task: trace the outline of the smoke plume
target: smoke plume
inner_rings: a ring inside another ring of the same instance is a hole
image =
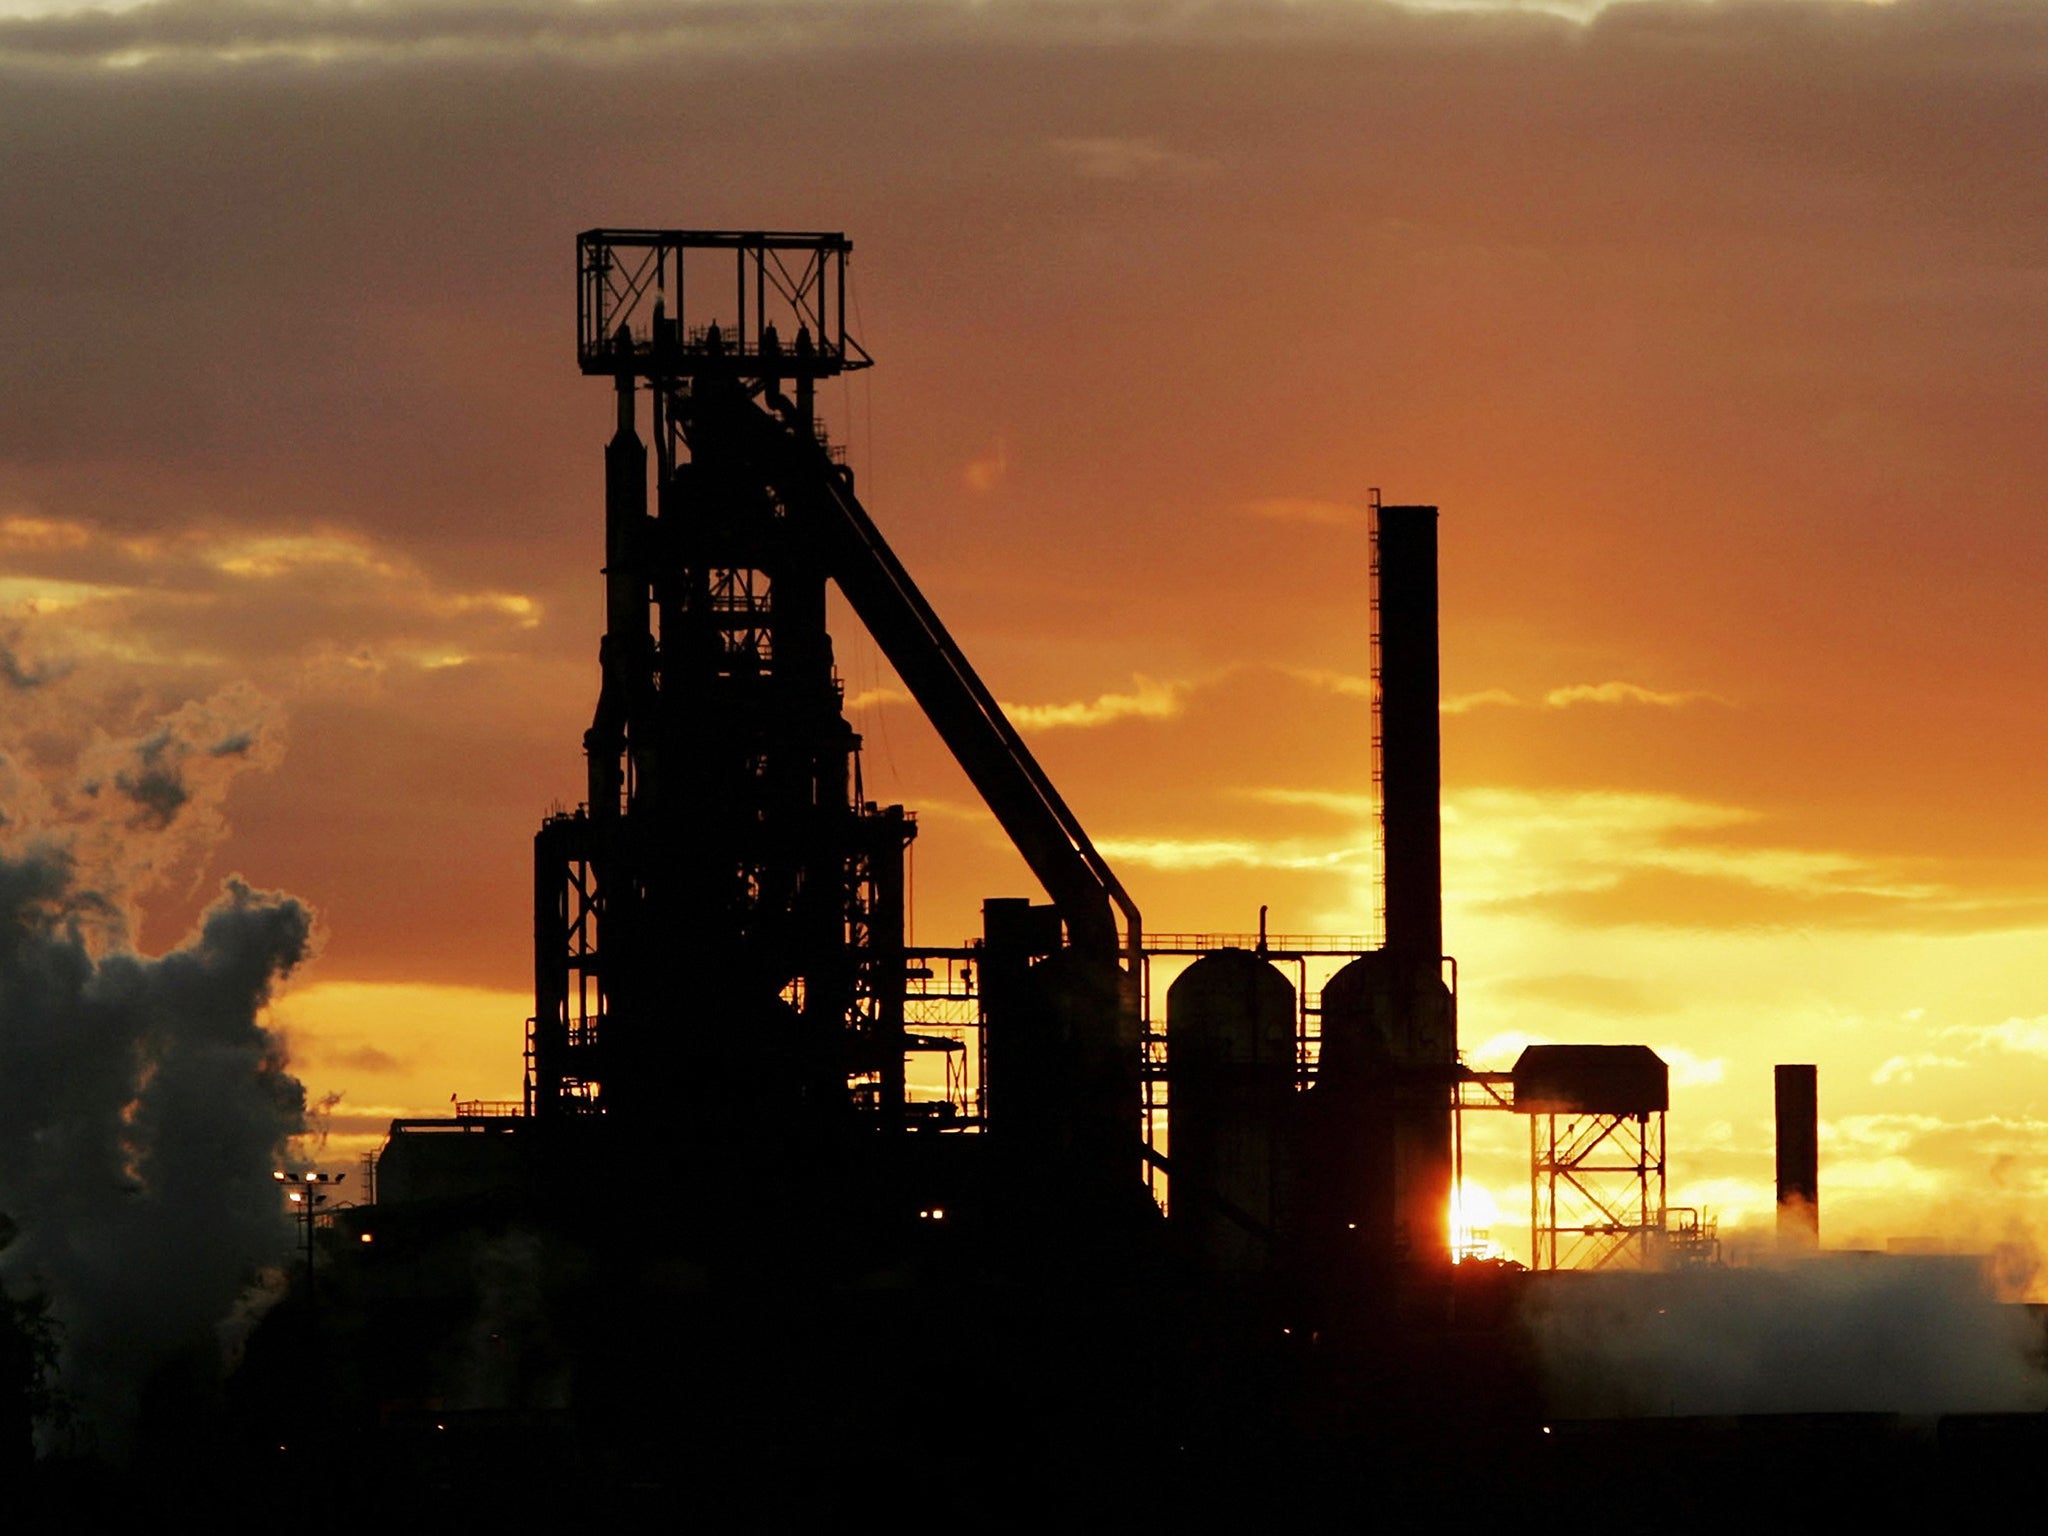
[[[249,690],[235,689],[176,709],[128,740],[94,734],[65,765],[0,755],[0,1207],[20,1229],[0,1258],[0,1282],[10,1294],[44,1293],[62,1330],[62,1386],[106,1448],[117,1446],[152,1371],[174,1357],[209,1349],[261,1268],[287,1252],[291,1234],[271,1175],[286,1139],[304,1128],[305,1094],[260,1016],[277,982],[308,954],[312,917],[300,902],[229,877],[191,934],[163,955],[135,950],[134,896],[217,832],[219,803],[235,770],[268,759],[275,738],[269,707]]]
[[[2040,1410],[2048,1401],[2048,1377],[2042,1373],[2040,1327],[2020,1308],[1996,1301],[1979,1262],[1957,1258],[1838,1254],[1778,1265],[1654,1274],[1560,1275],[1537,1288],[1524,1315],[1558,1417],[1874,1412],[1920,1415]]]

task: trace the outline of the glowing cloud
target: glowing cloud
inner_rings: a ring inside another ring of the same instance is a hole
[[[447,586],[396,551],[361,534],[327,529],[300,533],[190,527],[147,540],[118,536],[83,521],[17,517],[0,520],[0,548],[9,551],[14,569],[0,579],[0,611],[43,622],[37,638],[53,669],[83,655],[168,668],[223,666],[240,651],[255,670],[297,653],[303,681],[330,672],[323,658],[338,650],[358,658],[357,677],[375,676],[394,664],[431,670],[505,652],[515,632],[536,630],[545,616],[539,603],[527,594]]]
[[[1372,678],[1346,673],[1316,669],[1287,669],[1285,674],[1297,680],[1346,698],[1372,699],[1378,691]]]
[[[126,595],[129,589],[102,584],[34,576],[0,576],[0,612],[13,612],[28,616],[43,616],[82,608]]]
[[[1261,787],[1238,791],[1242,797],[1264,804],[1312,807],[1342,816],[1364,819],[1377,817],[1379,804],[1372,795],[1352,792],[1272,787]]]
[[[1013,723],[1027,731],[1097,726],[1128,718],[1163,719],[1180,713],[1188,684],[1162,683],[1141,676],[1134,679],[1134,691],[1127,693],[1105,693],[1090,701],[1043,705],[1004,704],[1003,708]]]
[[[1158,837],[1097,839],[1098,848],[1110,858],[1164,870],[1263,869],[1309,870],[1348,867],[1374,858],[1372,845],[1326,848],[1305,841],[1287,840],[1266,842],[1252,839],[1185,839]]]
[[[865,689],[845,699],[845,708],[850,711],[859,711],[899,706],[914,703],[913,698],[906,690],[896,686],[883,685]]]
[[[1188,182],[1206,177],[1217,169],[1213,161],[1166,148],[1147,138],[1098,136],[1054,139],[1048,146],[1068,162],[1076,174],[1087,179],[1129,182],[1153,177]]]
[[[402,567],[361,540],[333,533],[311,533],[234,538],[202,546],[198,557],[204,563],[227,574],[247,578],[274,579],[310,569],[341,567],[387,578],[401,575]]]
[[[1716,695],[1699,691],[1660,691],[1624,681],[1562,686],[1548,690],[1541,698],[1541,707],[1556,711],[1583,705],[1634,705],[1675,708],[1698,702],[1726,703]],[[1440,713],[1456,717],[1484,708],[1528,708],[1529,702],[1506,688],[1492,687],[1444,697],[1439,704]],[[1345,697],[1373,698],[1377,689],[1369,677],[1312,669],[1290,669],[1287,675]]]
[[[970,461],[962,470],[962,483],[966,489],[977,494],[986,494],[1000,485],[1007,475],[1010,462],[1006,439],[999,438],[987,453]]]
[[[1318,499],[1282,497],[1253,500],[1243,504],[1242,510],[1253,516],[1275,521],[1294,522],[1332,526],[1362,526],[1366,518],[1365,511],[1352,504]]]
[[[1610,681],[1597,684],[1582,684],[1553,689],[1545,695],[1545,705],[1556,710],[1582,704],[1618,705],[1631,704],[1671,708],[1702,701],[1723,702],[1710,694],[1695,692],[1661,691],[1622,681]]]
[[[1677,1087],[1690,1087],[1721,1083],[1725,1076],[1725,1060],[1719,1057],[1703,1057],[1683,1047],[1665,1044],[1656,1044],[1651,1047],[1668,1064],[1671,1084]]]
[[[1549,1036],[1516,1030],[1498,1032],[1463,1049],[1460,1054],[1467,1060],[1485,1070],[1506,1070],[1529,1046],[1554,1043]]]
[[[2010,1018],[1990,1026],[1956,1026],[1943,1031],[1944,1037],[1964,1040],[1972,1050],[1992,1050],[2039,1057],[2048,1057],[2048,1015],[2034,1018]]]
[[[1491,706],[1518,706],[1521,701],[1512,693],[1502,688],[1491,688],[1445,698],[1439,704],[1439,713],[1447,715],[1462,715],[1476,709]]]
[[[76,521],[31,515],[16,514],[0,517],[0,550],[45,552],[68,551],[84,548],[92,542],[92,531]]]
[[[1888,1058],[1872,1071],[1870,1080],[1873,1084],[1910,1083],[1921,1073],[1927,1071],[1965,1068],[1970,1064],[1961,1058],[1931,1053],[1915,1053],[1908,1055],[1895,1055]]]
[[[1669,795],[1594,792],[1561,794],[1502,789],[1462,791],[1447,798],[1444,813],[1447,888],[1463,903],[1478,905],[1554,900],[1565,892],[1616,892],[1632,877],[1673,877],[1810,898],[1853,896],[1891,903],[1917,903],[1956,896],[1935,883],[1907,878],[1900,864],[1829,851],[1716,842],[1714,834],[1757,822],[1756,811]],[[1615,912],[1616,920],[1658,921],[1654,906]]]

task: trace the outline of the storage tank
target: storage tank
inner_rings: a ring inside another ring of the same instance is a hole
[[[1267,1266],[1275,1238],[1290,1224],[1292,1169],[1285,1151],[1290,1109],[1296,1104],[1296,988],[1276,967],[1247,949],[1222,949],[1201,957],[1173,982],[1167,996],[1169,1201],[1172,1220],[1213,1268],[1226,1275],[1250,1276]]]
[[[986,1073],[990,1153],[1003,1167],[1013,1195],[1083,1224],[1150,1204],[1132,1172],[1138,1153],[1141,1045],[1135,1010],[1123,1006],[1114,958],[1085,954],[1063,944],[1059,909],[1016,898],[991,898],[983,904],[985,933],[980,969],[982,1015],[987,1034]]]
[[[1310,1222],[1374,1260],[1448,1262],[1452,1165],[1450,1096],[1456,1057],[1451,997],[1437,970],[1383,950],[1362,955],[1334,975],[1321,992],[1321,1051],[1310,1113],[1317,1176]]]

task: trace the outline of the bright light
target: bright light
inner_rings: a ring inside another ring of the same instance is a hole
[[[1454,1191],[1450,1211],[1450,1228],[1453,1233],[1454,1257],[1488,1259],[1508,1257],[1507,1252],[1493,1241],[1492,1232],[1499,1218],[1498,1202],[1485,1187],[1467,1179],[1461,1181]]]
[[[301,1192],[294,1191],[288,1197],[291,1202],[295,1203],[299,1203],[303,1201],[304,1197]]]

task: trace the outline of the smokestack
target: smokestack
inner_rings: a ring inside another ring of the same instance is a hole
[[[1387,506],[1379,509],[1378,534],[1385,872],[1386,948],[1397,961],[1426,965],[1433,975],[1443,950],[1441,886],[1440,749],[1436,506]]]
[[[1449,1260],[1448,1213],[1455,1171],[1449,1089],[1456,1069],[1455,1018],[1442,970],[1439,681],[1436,506],[1380,507],[1377,535],[1382,808],[1385,855],[1385,940],[1383,949],[1361,956],[1330,979],[1322,993],[1322,1055],[1316,1092],[1329,1107],[1316,1202],[1306,1218],[1310,1226],[1355,1235],[1355,1247],[1374,1259],[1434,1267]]]
[[[1813,1065],[1778,1065],[1774,1068],[1776,1112],[1777,1235],[1780,1248],[1810,1251],[1818,1247],[1818,1151],[1817,1068]]]

